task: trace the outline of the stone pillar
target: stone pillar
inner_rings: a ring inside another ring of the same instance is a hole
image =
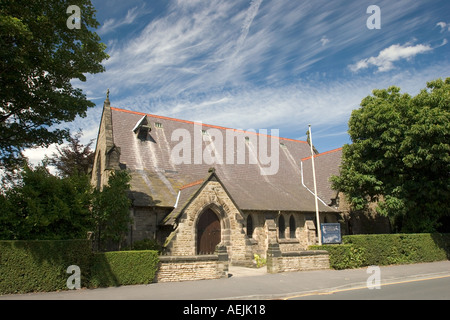
[[[269,243],[267,253],[267,272],[270,273],[278,273],[280,269],[279,263],[281,258],[281,251],[278,243]]]
[[[225,278],[229,277],[228,276],[229,256],[228,257],[227,247],[224,245],[218,244],[216,247],[215,254],[219,255],[218,256],[218,272],[221,273],[220,277]]]

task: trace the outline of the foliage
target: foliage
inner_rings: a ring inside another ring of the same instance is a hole
[[[370,201],[378,201],[377,211],[381,214],[392,218],[398,231],[409,232],[433,232],[439,227],[439,219],[450,214],[450,77],[444,81],[440,79],[428,83],[426,88],[413,98],[407,94],[400,94],[400,89],[392,86],[386,90],[374,90],[373,95],[362,99],[361,108],[353,111],[349,121],[349,133],[353,144],[344,145],[340,175],[332,178],[333,188],[341,191],[345,194],[353,209],[359,210],[365,208]]]
[[[92,253],[92,243],[88,240],[64,240],[36,241],[0,241],[0,294],[24,293],[29,292],[67,290],[66,283],[71,274],[65,272],[70,265],[80,266],[81,276],[81,287],[114,286],[136,284],[147,284],[152,282],[157,271],[159,260],[157,251],[128,251],[97,253]]]
[[[95,154],[92,150],[91,147],[93,140],[92,140],[86,145],[81,144],[80,139],[83,134],[81,129],[73,136],[68,139],[69,145],[61,148],[57,147],[57,153],[54,153],[48,160],[49,165],[55,166],[61,176],[64,177],[72,176],[78,174],[88,174],[89,170],[93,163]]]
[[[328,251],[329,255],[330,263],[330,267],[337,270],[356,268],[358,268],[364,265],[364,248],[355,248],[354,246],[342,244],[343,245],[314,245],[309,247],[309,249],[314,250],[324,250]]]
[[[159,260],[157,251],[145,250],[147,251],[120,251],[99,253],[95,253],[93,264],[91,270],[91,275],[89,283],[90,287],[97,287],[142,284],[147,284],[152,282],[155,276],[158,266]]]
[[[101,190],[93,190],[88,175],[80,174],[64,177],[59,177],[52,175],[44,164],[38,166],[34,168],[27,164],[19,174],[20,181],[0,195],[0,239],[11,240],[60,239],[84,239],[89,231],[95,231],[99,246],[103,249],[109,244],[113,243],[120,248],[121,243],[125,236],[131,222],[129,210],[131,204],[128,194],[130,177],[127,171],[120,171],[112,172],[107,185]]]
[[[372,265],[381,265],[402,264],[428,262],[445,260],[450,258],[450,234],[426,233],[421,234],[390,234],[368,235],[351,235],[343,236],[343,244],[337,245],[310,246],[310,249],[317,250],[327,250],[330,255],[330,266],[335,269],[357,268]]]
[[[267,263],[267,259],[265,258],[260,257],[258,254],[254,254],[254,260],[257,268],[260,268],[266,265]]]
[[[344,242],[355,247],[365,249],[364,258],[364,265],[383,265],[428,262],[450,259],[450,234],[426,233],[421,234],[390,234],[368,235],[359,235],[343,236]]]
[[[128,230],[128,226],[131,222],[129,210],[131,203],[127,193],[130,187],[129,183],[131,178],[127,171],[112,171],[108,180],[108,185],[104,186],[102,190],[94,190],[92,208],[93,217],[96,223],[97,235],[97,240],[100,247],[104,248],[108,240],[110,240],[117,244],[119,248]]]
[[[21,182],[0,195],[0,239],[7,239],[11,240],[18,239],[24,240],[29,239],[64,239],[85,238],[87,231],[92,230],[93,226],[91,215],[89,208],[91,199],[91,188],[88,175],[79,175],[63,178],[54,177],[43,164],[33,169],[27,164],[20,173]]]
[[[87,108],[95,106],[79,89],[72,86],[72,79],[86,81],[86,74],[103,72],[104,68],[100,63],[109,56],[105,53],[106,46],[100,42],[100,38],[93,30],[100,25],[95,18],[95,9],[89,0],[65,0],[61,1],[47,0],[36,1],[17,0],[0,2],[0,88],[0,167],[20,164],[21,153],[25,148],[47,146],[53,143],[62,143],[63,139],[69,139],[69,130],[56,125],[72,121],[78,116],[85,117]],[[69,5],[77,5],[80,9],[81,29],[68,29],[67,22],[69,16],[66,12]]]
[[[66,282],[70,275],[65,272],[70,265],[76,265],[80,267],[81,273],[81,283],[83,286],[87,284],[90,276],[90,270],[92,263],[92,255],[91,242],[87,240],[41,241],[0,241],[0,294],[23,293],[41,291],[54,291],[67,289]]]
[[[161,246],[156,240],[152,239],[142,239],[144,240],[135,241],[133,242],[131,247],[126,247],[122,249],[124,250],[152,250],[157,251],[161,254],[162,248]]]

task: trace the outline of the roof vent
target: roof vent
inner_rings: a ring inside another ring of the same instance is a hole
[[[132,131],[136,134],[138,138],[142,140],[146,140],[149,132],[151,131],[151,127],[149,126],[149,122],[147,116],[145,115],[137,122]]]

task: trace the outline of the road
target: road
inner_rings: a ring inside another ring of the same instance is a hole
[[[450,300],[450,274],[443,276],[434,276],[426,278],[406,280],[383,283],[380,284],[379,288],[374,288],[370,289],[366,286],[354,287],[343,289],[337,289],[296,295],[284,298],[284,300]]]

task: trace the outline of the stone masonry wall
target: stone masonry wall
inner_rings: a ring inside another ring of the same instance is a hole
[[[327,251],[321,250],[304,251],[294,252],[286,252],[282,253],[278,243],[270,243],[267,253],[267,272],[272,273],[313,270],[326,269],[330,269],[329,260],[329,255]]]
[[[223,266],[221,267],[217,255],[206,255],[202,256],[182,256],[184,257],[161,256],[159,268],[155,277],[155,282],[164,282],[187,281],[195,280],[214,279],[221,278],[223,275]]]
[[[241,214],[218,181],[209,181],[203,188],[197,196],[183,212],[177,229],[176,234],[166,248],[167,253],[175,256],[195,255],[197,246],[197,235],[196,224],[201,213],[208,208],[212,210],[218,215],[221,226],[221,244],[226,246],[231,261],[235,264],[244,263],[248,262],[250,264],[253,257],[251,251],[251,243],[246,237],[243,227],[243,218]]]

